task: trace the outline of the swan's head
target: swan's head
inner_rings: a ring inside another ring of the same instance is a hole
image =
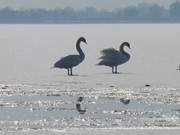
[[[131,49],[130,46],[131,45],[127,42],[123,42],[122,44],[130,49]]]
[[[120,50],[122,50],[125,46],[129,48],[130,49],[131,49],[130,46],[131,45],[127,42],[123,42],[120,47]]]
[[[85,42],[83,43],[87,44],[86,39],[84,37],[80,37],[79,40],[81,42]]]

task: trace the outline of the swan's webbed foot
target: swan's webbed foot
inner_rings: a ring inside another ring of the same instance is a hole
[[[119,74],[121,73],[117,71],[115,72],[113,73],[115,74]]]
[[[112,66],[112,74],[119,74],[119,72],[117,70],[117,66]]]

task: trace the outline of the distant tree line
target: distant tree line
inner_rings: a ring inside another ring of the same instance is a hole
[[[106,23],[111,22],[161,22],[180,22],[180,2],[178,1],[177,1],[173,3],[167,9],[162,6],[160,6],[156,4],[152,4],[142,3],[137,6],[131,6],[124,8],[115,9],[110,11],[108,10],[97,10],[96,8],[92,7],[88,7],[80,10],[76,10],[71,7],[67,7],[63,9],[55,9],[51,10],[43,9],[17,9],[19,10],[12,9],[8,7],[0,9],[0,23],[83,23],[83,22],[87,23],[96,22],[94,23],[102,22]]]

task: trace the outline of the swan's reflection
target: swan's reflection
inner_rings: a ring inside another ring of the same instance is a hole
[[[86,110],[87,109],[82,109],[81,106],[81,102],[82,102],[84,98],[82,97],[78,97],[76,105],[76,110],[81,114],[85,114]]]

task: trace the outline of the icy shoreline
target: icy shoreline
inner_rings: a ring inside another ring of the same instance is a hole
[[[133,129],[99,129],[89,129],[81,128],[79,129],[73,129],[55,130],[49,130],[33,131],[34,130],[25,131],[7,132],[0,132],[1,134],[8,135],[25,135],[29,134],[34,135],[60,135],[58,134],[65,135],[81,135],[79,134],[86,135],[93,135],[91,134],[98,135],[110,135],[108,134],[115,135],[119,134],[126,135],[132,135],[130,134],[137,135],[168,135],[172,134],[175,135],[179,135],[180,129],[178,128],[151,128]]]
[[[92,88],[86,89],[82,88],[76,89],[71,88],[67,89],[59,88],[53,85],[49,86],[45,85],[44,86],[40,85],[8,84],[2,84],[0,92],[1,99],[0,100],[0,131],[4,132],[7,131],[12,131],[16,132],[22,131],[33,130],[43,132],[44,129],[57,130],[80,128],[85,128],[94,130],[107,128],[108,129],[115,128],[126,129],[149,129],[160,128],[164,129],[169,128],[180,129],[180,92],[178,88],[157,87],[147,86],[140,88],[120,88],[112,86],[105,88]],[[83,96],[83,101],[79,103],[78,98]],[[86,110],[82,113],[80,110]]]

